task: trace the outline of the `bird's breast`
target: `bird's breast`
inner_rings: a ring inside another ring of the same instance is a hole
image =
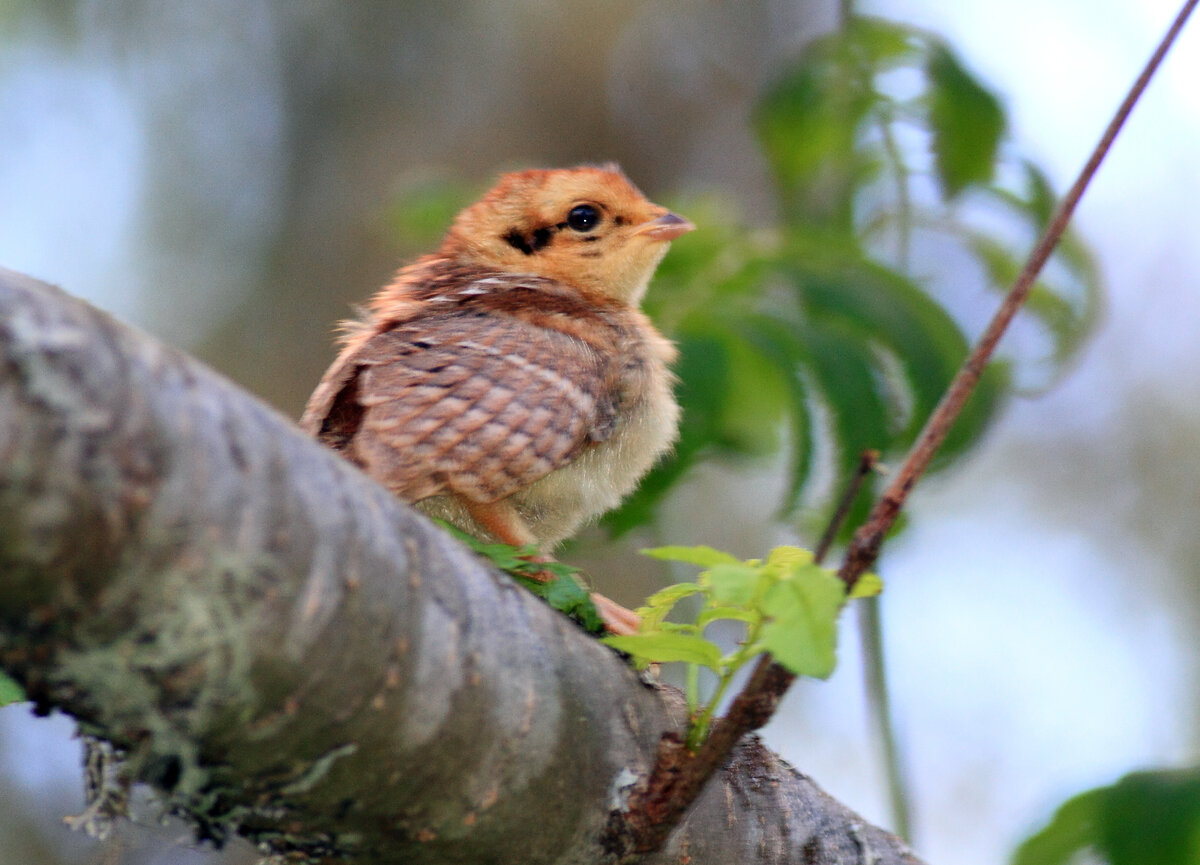
[[[680,410],[673,394],[673,377],[667,365],[676,352],[671,344],[639,316],[634,334],[626,342],[620,362],[621,401],[612,434],[584,449],[574,461],[552,472],[513,496],[515,501],[543,545],[552,546],[573,534],[581,525],[616,507],[636,486],[639,481],[669,449],[677,437]]]

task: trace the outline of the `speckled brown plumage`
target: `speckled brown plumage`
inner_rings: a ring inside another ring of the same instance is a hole
[[[437,253],[417,260],[369,302],[365,319],[348,324],[344,348],[313,394],[301,422],[305,429],[345,455],[402,498],[481,537],[548,548],[574,532],[580,524],[617,505],[673,441],[679,417],[668,366],[676,352],[637,307],[670,240],[693,228],[687,221],[648,201],[614,167],[507,174],[489,193],[458,216]]]
[[[310,406],[305,425],[324,415],[320,428],[309,430],[359,464],[403,499],[414,502],[445,493],[485,503],[506,497],[571,461],[586,447],[611,438],[626,393],[636,400],[638,363],[628,370],[621,352],[638,341],[620,311],[585,308],[561,286],[548,280],[478,271],[467,274],[450,262],[434,259],[417,274],[427,307],[420,313],[369,337],[326,378],[330,384]],[[586,339],[578,336],[580,320],[587,322]],[[455,278],[449,288],[441,277],[448,270]]]

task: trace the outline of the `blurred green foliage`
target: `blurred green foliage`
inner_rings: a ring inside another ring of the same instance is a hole
[[[21,702],[26,699],[23,689],[20,685],[3,673],[0,673],[0,707],[13,703]]]
[[[1023,843],[1013,858],[1013,865],[1064,865],[1078,861],[1083,853],[1090,852],[1109,865],[1192,865],[1200,861],[1200,768],[1183,770],[1144,771],[1130,774],[1110,786],[1094,789],[1075,796],[1060,807],[1048,825]]]
[[[457,180],[439,175],[432,175],[415,180],[406,187],[384,215],[383,223],[390,243],[395,245],[401,254],[413,254],[435,248],[461,208],[472,199],[474,191],[468,185]]]
[[[647,303],[650,313],[678,342],[684,425],[674,454],[606,524],[618,532],[650,519],[661,497],[697,462],[710,456],[745,457],[775,452],[781,430],[788,430],[789,480],[779,514],[790,518],[805,508],[820,521],[832,495],[846,484],[864,449],[894,455],[909,447],[968,351],[968,336],[929,287],[957,273],[954,253],[969,256],[989,287],[1007,289],[1032,241],[1051,217],[1055,201],[1043,174],[1028,161],[1009,157],[1003,135],[1007,123],[999,100],[969,72],[946,43],[929,33],[882,19],[856,17],[843,30],[811,44],[762,99],[754,122],[759,141],[773,174],[779,220],[774,228],[754,231],[727,222],[717,204],[683,208],[702,229],[677,244],[664,262]],[[1073,355],[1095,320],[1099,287],[1093,262],[1080,241],[1070,238],[1034,292],[1029,309],[1051,344],[1045,362],[1056,371]],[[1011,366],[998,362],[989,370],[938,457],[944,466],[981,437],[1013,380]],[[914,242],[929,237],[948,249],[923,264],[920,279],[910,264]],[[817,466],[817,438],[833,446],[829,465]],[[804,499],[818,474],[825,492],[815,502]],[[851,530],[867,508],[867,496],[845,524]]]

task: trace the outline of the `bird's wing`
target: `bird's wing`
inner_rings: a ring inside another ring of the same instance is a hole
[[[617,387],[597,352],[576,338],[501,315],[479,315],[461,311],[417,317],[371,337],[332,368],[313,397],[303,422],[307,429],[343,452],[405,500],[413,501],[443,493],[454,493],[476,502],[491,502],[507,496],[573,460],[589,444],[610,437],[617,419]]]

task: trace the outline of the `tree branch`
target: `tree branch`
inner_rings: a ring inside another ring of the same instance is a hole
[[[644,685],[616,656],[506,578],[494,572],[337,456],[304,437],[291,423],[202,366],[40,282],[0,269],[0,660],[44,712],[57,707],[77,717],[83,729],[126,749],[128,777],[156,787],[168,809],[189,818],[199,837],[221,840],[236,832],[273,850],[317,860],[344,854],[362,862],[612,862],[629,849],[608,824],[649,772],[661,737],[682,731],[683,712],[668,690]],[[915,863],[903,842],[865,822],[749,738],[651,862]]]

